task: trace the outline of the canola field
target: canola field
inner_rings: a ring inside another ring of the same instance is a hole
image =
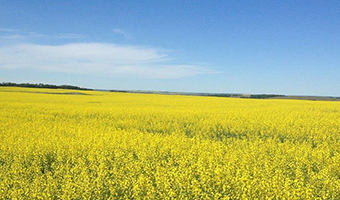
[[[0,199],[340,199],[340,102],[307,101],[297,100],[265,100],[165,95],[119,93],[84,91],[0,87]]]

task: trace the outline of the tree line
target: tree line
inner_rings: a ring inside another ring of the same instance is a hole
[[[93,89],[78,87],[79,86],[65,85],[60,85],[44,84],[40,83],[36,84],[28,83],[18,83],[6,82],[2,82],[1,84],[0,82],[0,86],[20,87],[38,88],[42,88],[57,89],[65,89],[82,90],[93,90]]]

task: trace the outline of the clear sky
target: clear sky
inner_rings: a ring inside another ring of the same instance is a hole
[[[245,93],[263,93],[340,96],[340,0],[296,1],[188,1],[184,0],[162,1],[60,1],[30,1],[0,0],[0,82],[67,84],[100,89],[119,89],[202,92]]]

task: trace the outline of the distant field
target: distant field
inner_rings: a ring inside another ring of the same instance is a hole
[[[330,97],[314,96],[285,96],[281,97],[275,97],[271,99],[289,99],[304,100],[321,101],[340,101],[340,98],[338,97]]]
[[[80,90],[16,88],[17,87],[0,87],[0,197],[4,199],[186,199],[320,199],[340,199],[340,102],[270,99],[263,100],[255,99],[209,97],[86,91]]]

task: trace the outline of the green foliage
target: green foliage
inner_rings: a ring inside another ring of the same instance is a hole
[[[250,98],[261,99],[271,98],[278,97],[284,97],[284,95],[280,95],[270,94],[258,94],[256,95],[250,95],[249,99]]]
[[[18,83],[6,82],[2,82],[4,83],[0,83],[0,86],[20,87],[37,88],[42,88],[59,89],[66,89],[83,90],[91,90],[93,89],[86,88],[82,88],[77,86],[67,85],[63,85],[57,86],[59,85],[45,84],[40,83],[38,84],[24,83],[16,84]]]

